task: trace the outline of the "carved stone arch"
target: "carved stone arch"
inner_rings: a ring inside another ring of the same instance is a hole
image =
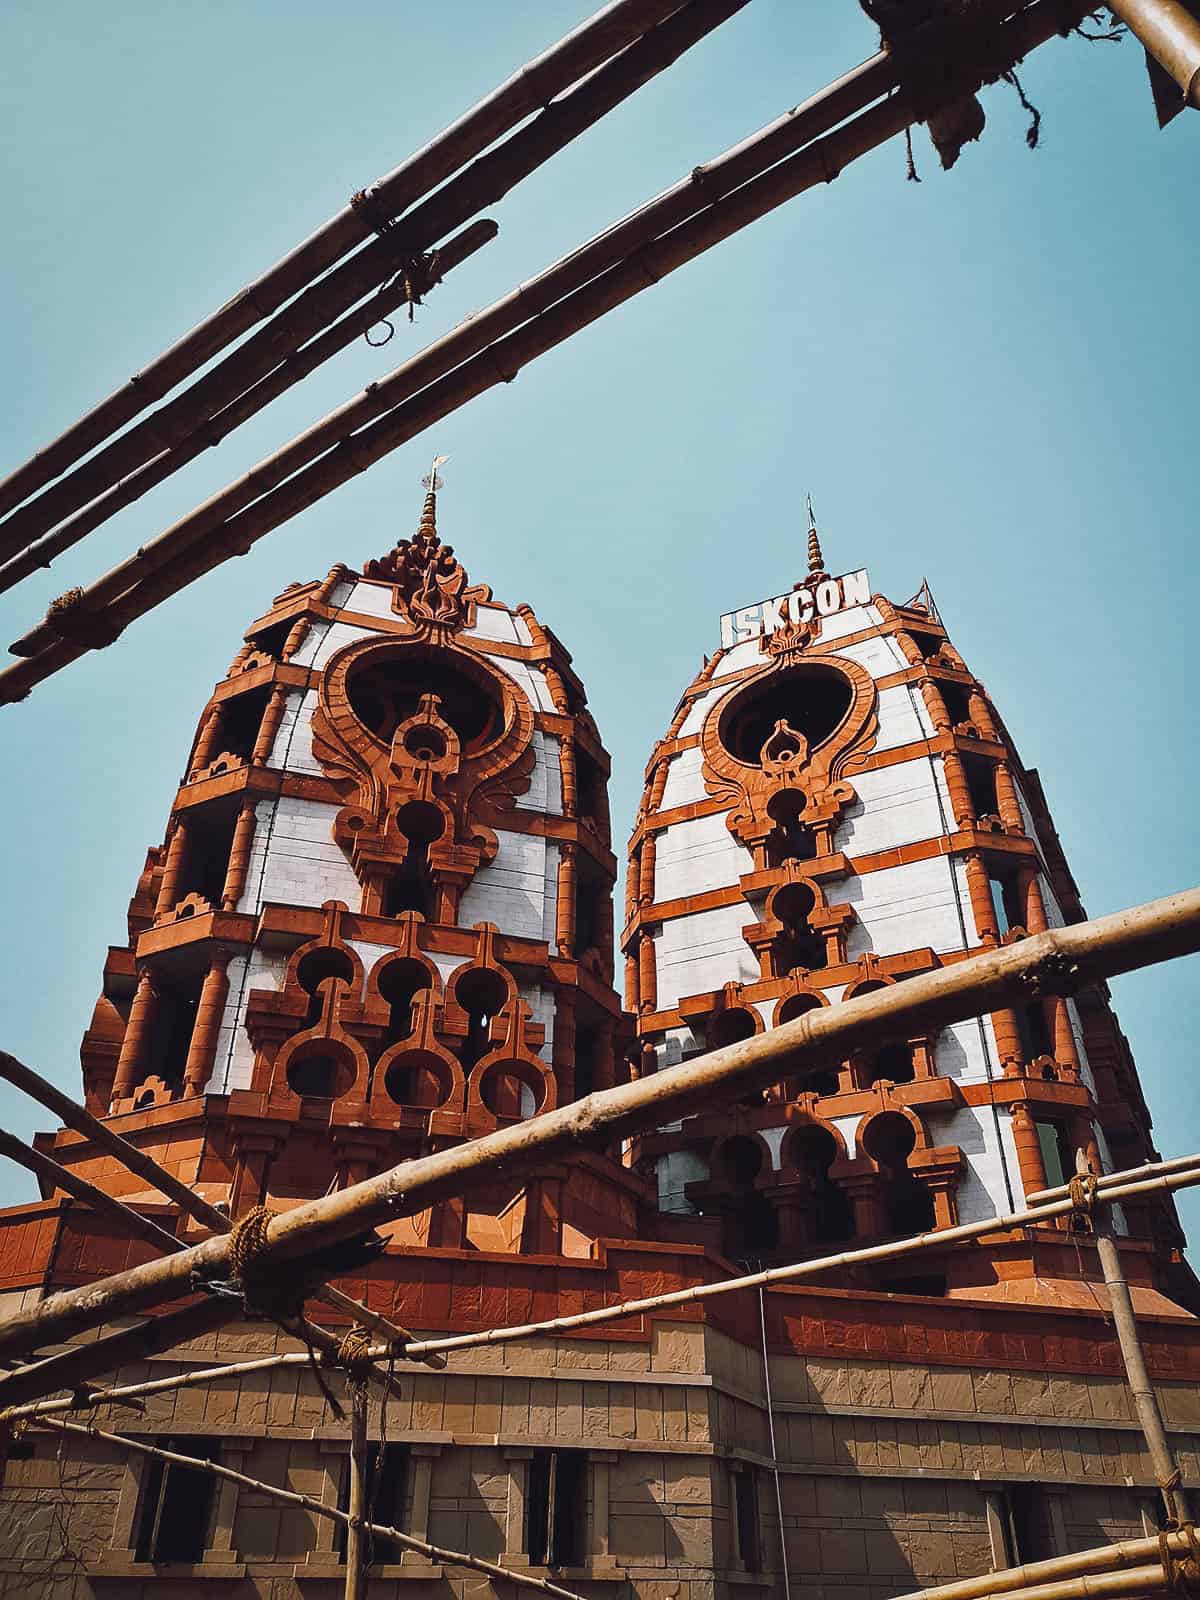
[[[776,1179],[770,1146],[759,1130],[743,1127],[739,1127],[715,1140],[709,1154],[710,1184],[718,1184],[733,1188],[748,1187],[759,1189],[769,1187]],[[758,1155],[758,1164],[752,1175],[739,1177],[739,1170],[744,1173],[739,1157],[733,1155],[735,1147],[753,1146]]]
[[[829,1006],[831,1002],[824,992],[805,983],[802,979],[794,978],[788,980],[788,988],[775,1004],[771,1027],[779,1027],[782,1023],[793,1020],[807,1011]],[[798,1005],[801,1001],[810,1002],[802,1006]]]
[[[844,777],[871,750],[877,729],[875,681],[865,669],[849,658],[823,655],[797,661],[783,656],[773,658],[721,695],[707,713],[701,731],[702,773],[708,794],[729,805],[728,826],[739,840],[755,851],[761,868],[764,843],[779,821],[769,810],[773,798],[787,789],[804,798],[804,823],[820,830],[823,851],[831,847],[832,830],[843,808],[856,797]],[[770,727],[773,691],[805,676],[842,679],[845,707],[834,725],[812,743],[805,733],[778,717]],[[761,741],[754,730],[761,720]]]
[[[474,924],[474,930],[480,935],[478,948],[473,956],[452,971],[445,983],[445,1000],[448,1007],[455,1007],[464,1012],[469,1009],[459,999],[460,987],[472,973],[483,972],[494,974],[505,990],[505,999],[493,1014],[500,1015],[512,1001],[518,998],[518,988],[514,977],[496,956],[496,944],[499,934],[497,926],[489,922]]]
[[[443,985],[439,969],[420,947],[418,941],[418,930],[424,923],[417,913],[404,913],[398,920],[402,929],[402,942],[377,960],[368,973],[364,1008],[371,1014],[378,1014],[379,1009],[387,1005],[380,988],[387,970],[405,961],[422,967],[428,978],[426,986],[435,1002],[443,998]]]
[[[438,1131],[437,1119],[448,1120],[440,1131],[460,1132],[466,1081],[460,1062],[439,1040],[435,1029],[435,1003],[431,989],[418,992],[413,999],[413,1028],[407,1037],[384,1051],[377,1062],[371,1085],[369,1109],[372,1122],[414,1128],[427,1132]]]
[[[830,1136],[836,1148],[834,1162],[846,1162],[849,1158],[845,1136],[834,1123],[807,1110],[796,1116],[792,1116],[780,1145],[780,1172],[796,1168],[793,1152],[794,1145],[808,1132],[815,1129]]]
[[[886,1101],[862,1116],[854,1131],[854,1146],[856,1157],[864,1159],[877,1171],[879,1162],[871,1154],[866,1140],[872,1124],[885,1117],[895,1116],[904,1119],[910,1126],[914,1135],[914,1144],[908,1156],[909,1162],[916,1152],[931,1149],[928,1134],[921,1119],[911,1108],[895,1102],[889,1097]]]

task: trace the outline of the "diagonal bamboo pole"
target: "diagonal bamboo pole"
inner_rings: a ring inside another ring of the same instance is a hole
[[[516,73],[462,117],[363,193],[366,204],[349,204],[269,270],[246,287],[0,483],[0,512],[7,511],[58,475],[320,275],[350,249],[373,235],[377,219],[395,217],[524,119],[678,8],[682,0],[610,0],[609,4]]]
[[[1097,1192],[1101,1194],[1118,1182],[1126,1183],[1142,1177],[1191,1169],[1200,1163],[1200,1154],[1193,1154],[1163,1161],[1154,1162],[1112,1173],[1101,1174],[1097,1179]],[[1030,1206],[1067,1197],[1071,1189],[1067,1183],[1026,1195],[1027,1202]]]
[[[568,1153],[597,1138],[611,1139],[658,1125],[718,1096],[769,1084],[802,1068],[805,1062],[919,1032],[1054,989],[1064,990],[1200,949],[1200,890],[1189,890],[1105,917],[1044,932],[884,989],[811,1012],[776,1029],[581,1100],[474,1141],[405,1162],[366,1181],[279,1214],[268,1227],[262,1261],[284,1262],[489,1180],[499,1171],[511,1176]],[[186,1292],[198,1281],[218,1280],[229,1271],[229,1237],[219,1235],[191,1248],[19,1310],[0,1322],[0,1353],[27,1350],[53,1340],[62,1340],[110,1319]],[[1042,1208],[831,1258],[830,1264],[885,1259],[931,1245],[1070,1212],[1070,1199]],[[1110,1192],[1110,1198],[1188,1186],[1197,1180],[1189,1173],[1163,1175]],[[776,1269],[762,1281],[774,1281],[785,1269]]]
[[[896,1600],[985,1600],[989,1596],[1022,1591],[1055,1579],[1088,1576],[1129,1567],[1161,1557],[1164,1547],[1173,1557],[1190,1554],[1190,1536],[1182,1530],[1163,1535],[1128,1540],[946,1583],[900,1596]]]
[[[15,643],[13,653],[35,655],[0,672],[0,704],[24,699],[32,686],[118,636],[131,622],[224,561],[249,549],[256,541],[412,437],[500,382],[509,382],[527,364],[692,259],[805,190],[833,180],[844,167],[906,128],[918,113],[903,90],[822,139],[758,175],[663,236],[650,239],[621,262],[448,373],[359,432],[336,437],[341,412],[318,424],[327,453],[253,504],[212,527],[215,502],[245,494],[244,478],[137,552],[81,596],[77,616],[95,629],[79,628],[68,640],[45,622]],[[1003,44],[1014,60],[1062,29],[1065,16],[1057,0],[1038,0],[1003,29]],[[314,429],[246,475],[257,482],[278,483],[284,458],[308,457]],[[637,228],[658,201],[614,229]],[[563,277],[575,268],[574,256],[549,271]],[[1067,0],[1072,15],[1084,9],[1078,0]],[[507,300],[517,304],[528,285]],[[473,329],[455,330],[469,341]],[[213,536],[200,538],[198,524]]]
[[[888,55],[882,51],[716,159],[697,167],[683,180],[457,327],[262,461],[84,590],[81,605],[89,615],[113,600],[175,553],[218,530],[223,522],[371,420],[383,415],[550,307],[678,225],[896,87],[897,73]],[[13,653],[32,657],[60,636],[44,621],[12,645]]]
[[[140,1214],[115,1197],[4,1130],[0,1130],[0,1156],[5,1156],[32,1172],[53,1189],[57,1187],[99,1212],[115,1217],[128,1232],[161,1250],[174,1251],[183,1247],[176,1237],[158,1224]]]
[[[36,1072],[10,1054],[0,1050],[0,1077],[30,1096],[59,1117],[63,1123],[121,1161],[130,1170],[181,1208],[185,1214],[221,1235],[231,1232],[231,1219],[145,1153]],[[313,1291],[314,1297],[399,1346],[412,1342],[411,1332],[329,1284]],[[184,1247],[173,1236],[164,1234],[172,1251]],[[429,1365],[445,1364],[435,1359]]]
[[[312,369],[295,361],[300,346],[385,277],[392,276],[485,206],[490,206],[745,5],[749,0],[692,0],[547,107],[536,118],[393,224],[384,234],[317,282],[194,383],[0,523],[0,555],[16,552],[81,506],[87,510],[38,542],[36,566],[68,546],[214,442],[213,422],[219,412],[236,410],[241,421]],[[464,257],[454,240],[436,250],[439,277]],[[0,575],[0,591],[17,579],[6,568]],[[348,331],[327,353],[356,335]],[[237,424],[227,418],[218,438]]]
[[[834,1256],[826,1256],[756,1273],[535,1322],[419,1341],[405,1353],[417,1356],[461,1350],[504,1342],[511,1342],[608,1322],[749,1289],[766,1287],[878,1257],[878,1251],[894,1257],[923,1250],[955,1248],[994,1231],[1045,1220],[1047,1212],[1033,1209],[1007,1217],[996,1217],[958,1229],[938,1231]],[[114,1400],[133,1398],[308,1361],[306,1354],[285,1353],[153,1379],[107,1391]],[[1200,1185],[1200,1156],[1196,1156],[1188,1171],[1120,1184],[1143,1169],[1132,1169],[1130,1174],[1114,1174],[1119,1194]],[[79,1402],[69,1396],[19,1405],[13,1400],[5,1414],[12,1416],[50,1415],[79,1408]],[[381,1360],[396,1352],[385,1345],[369,1349],[371,1359]],[[0,1377],[0,1405],[7,1404],[9,1379]],[[1067,1214],[1072,1204],[1069,1200],[1049,1215]],[[86,1404],[104,1404],[104,1399],[88,1400]]]
[[[250,1488],[268,1497],[300,1508],[350,1527],[350,1515],[311,1496],[259,1480],[220,1463],[186,1455],[101,1429],[91,1424],[67,1422],[44,1417],[38,1420],[37,1426],[65,1433],[84,1435],[172,1464],[203,1471]],[[563,1600],[583,1600],[578,1594],[537,1576],[514,1568],[503,1567],[467,1553],[439,1546],[386,1525],[367,1522],[363,1526],[375,1537],[392,1541],[425,1555],[432,1561],[479,1571],[504,1582],[558,1596]]]

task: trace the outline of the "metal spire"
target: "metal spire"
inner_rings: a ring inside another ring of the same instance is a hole
[[[436,494],[443,486],[443,481],[436,470],[449,459],[449,455],[436,455],[433,459],[430,471],[421,481],[426,493],[418,534],[422,532],[436,536]]]
[[[825,572],[823,556],[816,526],[811,494],[807,494],[806,498],[809,527],[808,528],[808,569],[810,576]]]

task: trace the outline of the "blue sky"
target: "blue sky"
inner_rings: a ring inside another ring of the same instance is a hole
[[[149,844],[159,839],[199,711],[250,621],[286,583],[381,553],[414,525],[428,455],[450,452],[439,522],[472,573],[511,603],[527,599],[571,648],[614,762],[613,813],[618,839],[631,825],[645,759],[729,606],[785,589],[803,563],[803,500],[812,490],[833,570],[868,565],[874,586],[902,600],[928,575],[954,640],[986,684],[1046,790],[1088,910],[1099,914],[1197,882],[1195,715],[1189,685],[1200,593],[1194,549],[1197,195],[1197,117],[1156,131],[1139,48],[1069,40],[1046,45],[1022,69],[1026,91],[1044,112],[1042,149],[1030,153],[1012,90],[986,92],[987,133],[946,175],[918,132],[919,185],[906,182],[902,146],[888,146],[690,266],[446,421],[130,630],[118,644],[0,712],[6,767],[0,847],[8,901],[0,989],[3,1044],[70,1089],[108,943],[124,942],[124,911]],[[15,465],[591,8],[574,0],[327,6],[311,0],[89,5],[60,0],[10,0],[0,16],[0,182],[4,196],[1,458]],[[0,640],[15,639],[61,590],[90,579],[275,446],[454,323],[873,51],[873,31],[856,9],[753,0],[744,12],[498,207],[499,238],[447,281],[383,351],[359,344],[0,604]],[[1200,1147],[1194,959],[1113,982],[1167,1155]],[[23,1133],[47,1118],[0,1094],[0,1118]],[[0,1198],[29,1193],[23,1177],[1,1173]]]

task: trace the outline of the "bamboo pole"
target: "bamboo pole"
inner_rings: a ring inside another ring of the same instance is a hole
[[[1111,1200],[1106,1197],[1099,1205],[1093,1204],[1090,1214],[1096,1249],[1109,1296],[1110,1308],[1127,1381],[1169,1520],[1180,1526],[1191,1521],[1188,1498],[1181,1486],[1181,1473],[1169,1441],[1156,1394],[1147,1369],[1129,1287],[1111,1227]],[[1076,1156],[1077,1174],[1091,1176],[1086,1154],[1080,1149]],[[1120,1192],[1117,1185],[1107,1195]]]
[[[56,1186],[101,1213],[115,1217],[126,1230],[161,1250],[177,1250],[183,1247],[177,1238],[152,1220],[145,1218],[114,1196],[99,1188],[38,1150],[28,1146],[6,1131],[0,1130],[0,1156],[5,1156],[34,1173],[53,1190]]]
[[[396,217],[525,118],[677,9],[681,0],[610,0],[609,4],[516,73],[463,116],[364,192],[365,204],[349,204],[259,278],[247,286],[0,483],[0,513],[15,506],[99,444],[320,275],[349,250],[373,234],[376,218]]]
[[[410,301],[407,274],[398,273],[361,304],[321,333],[285,356],[275,368],[196,426],[184,439],[127,473],[51,531],[0,565],[0,594],[7,591],[39,568],[49,568],[53,559],[206,450],[220,443],[227,435],[330,358]],[[435,282],[441,282],[446,274],[497,236],[497,223],[481,218],[437,250]]]
[[[252,1489],[268,1497],[335,1521],[349,1529],[350,1515],[305,1494],[262,1481],[217,1462],[190,1456],[101,1429],[91,1424],[40,1418],[36,1425],[59,1432],[88,1436],[172,1464],[203,1471]],[[520,1569],[503,1567],[467,1553],[442,1547],[384,1524],[368,1522],[364,1526],[375,1538],[393,1541],[426,1556],[430,1561],[477,1570],[503,1582],[558,1596],[563,1600],[583,1600],[575,1592]]]
[[[1054,987],[1064,990],[1200,949],[1200,890],[1190,890],[1101,918],[1051,930],[830,1007],[817,1009],[779,1027],[457,1146],[413,1159],[355,1185],[276,1215],[267,1231],[263,1261],[284,1262],[493,1179],[501,1170],[507,1178],[569,1153],[594,1139],[620,1137],[670,1121],[715,1097],[767,1086],[811,1061],[927,1031]],[[229,1239],[218,1235],[184,1251],[25,1307],[0,1322],[0,1352],[21,1351],[67,1337],[229,1273]],[[817,1265],[771,1270],[761,1282],[863,1260],[881,1260],[1070,1212],[1071,1200],[834,1257]],[[1110,1191],[1110,1199],[1191,1186],[1200,1173],[1164,1174]]]
[[[1200,1164],[1200,1153],[1162,1161],[1147,1163],[1134,1168],[1099,1175],[1097,1179],[1097,1189],[1100,1194],[1118,1182],[1128,1182],[1147,1176],[1193,1169]],[[1034,1205],[1064,1198],[1070,1193],[1070,1185],[1064,1184],[1026,1195],[1027,1204]]]
[[[749,0],[692,0],[542,111],[534,121],[478,159],[374,241],[316,283],[201,378],[0,523],[0,556],[17,552],[82,505],[85,513],[37,544],[40,566],[216,440],[213,423],[218,412],[236,409],[240,422],[319,363],[296,363],[298,348],[381,280],[418,257],[479,210],[494,203],[742,7]],[[461,258],[453,241],[436,252],[439,277]],[[330,354],[356,336],[357,327],[331,343]],[[5,569],[0,575],[0,591],[18,580]],[[227,417],[217,438],[238,425]],[[270,374],[274,380],[269,391],[259,383]],[[247,404],[252,384],[256,398]]]
[[[483,349],[359,432],[346,432],[342,408],[300,438],[147,545],[80,596],[72,638],[59,638],[60,626],[39,625],[11,648],[20,655],[43,645],[35,659],[16,663],[0,674],[0,704],[25,698],[32,686],[119,635],[128,624],[233,555],[244,553],[259,539],[409,439],[496,384],[511,381],[525,365],[695,257],[803,191],[834,179],[843,167],[910,125],[916,113],[903,91],[737,188],[664,236],[655,238],[577,291],[561,297],[577,258],[568,257],[545,274],[558,286],[554,302],[517,331]],[[1002,30],[1008,52],[1017,58],[1061,29],[1063,13],[1053,0],[1040,0]],[[320,443],[327,453],[224,522],[213,518],[254,484],[267,490]],[[658,201],[609,232],[637,234]],[[509,315],[530,286],[524,286],[491,310]],[[856,72],[830,89],[865,92]],[[449,337],[465,344],[482,330],[468,325]],[[803,121],[797,120],[782,131],[794,138]],[[728,156],[738,157],[757,142],[751,139]],[[437,360],[437,345],[424,355]]]
[[[234,514],[352,435],[353,430],[393,409],[530,320],[613,267],[672,227],[709,208],[713,203],[892,89],[898,80],[889,57],[881,52],[713,161],[694,169],[685,179],[476,315],[289,442],[91,585],[79,604],[84,613],[93,614],[174,556],[220,528]],[[59,641],[59,635],[44,621],[11,646],[16,655],[34,655]]]
[[[984,1600],[988,1597],[1026,1589],[1055,1579],[1094,1575],[1102,1572],[1125,1568],[1160,1557],[1164,1547],[1173,1556],[1186,1556],[1191,1548],[1188,1532],[1175,1530],[1161,1537],[1153,1536],[1115,1542],[1111,1544],[954,1581],[905,1594],[896,1600]]]
[[[367,1539],[365,1529],[367,1513],[366,1494],[367,1450],[367,1397],[365,1385],[352,1379],[350,1384],[351,1414],[349,1462],[349,1481],[346,1562],[345,1600],[366,1600],[368,1583],[366,1564]]]
[[[1108,0],[1111,11],[1140,41],[1149,55],[1174,79],[1187,106],[1200,109],[1200,18],[1179,0]]]
[[[0,1052],[0,1077],[25,1093],[59,1117],[64,1124],[121,1161],[123,1165],[176,1204],[183,1213],[221,1235],[231,1232],[231,1219],[162,1166],[35,1071],[4,1050]],[[315,1298],[373,1330],[398,1347],[413,1341],[411,1332],[329,1284],[312,1291]],[[184,1247],[174,1236],[163,1233],[173,1251]],[[439,1366],[445,1363],[435,1359],[428,1364]]]

